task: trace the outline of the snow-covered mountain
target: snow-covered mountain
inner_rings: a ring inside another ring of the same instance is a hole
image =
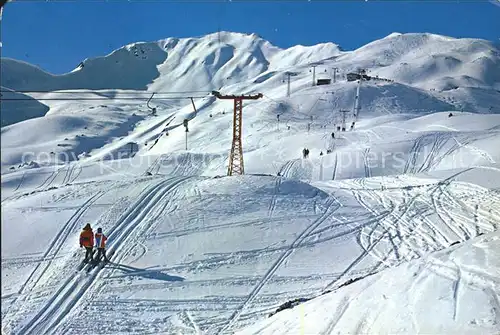
[[[155,42],[143,42],[130,44],[112,52],[106,56],[84,60],[76,69],[69,73],[61,75],[52,75],[35,66],[12,59],[2,59],[1,73],[3,85],[16,90],[29,90],[33,91],[46,90],[91,89],[117,89],[158,91],[162,90],[173,91],[201,90],[208,91],[256,77],[263,72],[286,68],[314,61],[318,61],[338,55],[340,51],[336,45],[328,43],[308,47],[298,46],[284,50],[276,47],[254,34],[250,35],[234,33],[223,32],[196,38],[170,38]]]
[[[255,35],[223,32],[199,37],[130,44],[106,56],[84,60],[73,72],[54,76],[33,65],[10,59],[1,58],[2,100],[2,113],[2,332],[8,334],[106,334],[155,333],[159,334],[374,333],[417,333],[466,331],[470,334],[494,334],[500,324],[498,246],[500,147],[500,50],[491,42],[474,39],[458,39],[430,34],[393,34],[350,52],[331,43],[282,49]],[[263,93],[261,100],[244,101],[242,126],[245,176],[226,176],[232,137],[233,101],[216,99],[211,90],[227,94]],[[103,268],[77,271],[83,256],[77,241],[81,228],[88,222],[106,232],[112,262]],[[363,67],[370,79],[359,84],[345,76]],[[329,85],[312,85],[314,64],[316,79],[333,79]],[[292,73],[289,97],[287,93],[287,73]],[[359,111],[353,110],[359,87]],[[189,132],[183,127],[183,120],[189,119]],[[301,155],[304,148],[311,150],[308,158]]]
[[[492,42],[476,39],[459,39],[430,34],[393,34],[352,51],[342,51],[333,42],[310,46],[297,46],[286,49],[279,48],[254,34],[249,35],[225,32],[194,38],[170,38],[154,42],[133,43],[114,51],[107,56],[86,59],[72,72],[61,75],[52,75],[35,66],[17,60],[2,58],[1,74],[3,86],[16,90],[117,89],[147,90],[151,91],[210,90],[252,79],[265,72],[279,71],[299,66],[336,60],[333,65],[337,65],[344,74],[360,68],[368,68],[372,75],[378,75],[403,83],[425,88],[450,89],[454,87],[483,87],[500,89],[500,51]]]
[[[360,67],[372,69],[373,75],[394,79],[396,81],[427,89],[434,88],[438,90],[445,90],[457,87],[482,87],[500,89],[500,50],[492,42],[476,39],[459,39],[431,34],[403,34],[393,33],[385,38],[370,43],[337,60],[349,64],[358,63]]]

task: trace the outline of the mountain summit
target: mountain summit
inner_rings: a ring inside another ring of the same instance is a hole
[[[74,70],[62,75],[53,75],[27,63],[7,58],[1,60],[1,85],[13,90],[44,91],[76,89],[119,89],[156,91],[163,90],[172,91],[209,90],[254,79],[264,73],[272,73],[328,61],[345,72],[354,71],[360,67],[369,69],[373,75],[378,75],[416,86],[443,89],[455,86],[490,87],[500,88],[500,51],[492,42],[476,39],[459,39],[438,35],[422,33],[401,34],[393,33],[384,38],[372,42],[353,51],[342,51],[335,43],[326,43],[310,46],[299,45],[286,49],[279,48],[255,34],[244,34],[232,32],[220,32],[192,38],[169,38],[154,42],[139,42],[127,45],[101,57],[86,59]]]

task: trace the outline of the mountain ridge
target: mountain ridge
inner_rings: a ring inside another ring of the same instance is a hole
[[[351,51],[344,51],[334,42],[325,42],[309,46],[297,45],[284,49],[276,46],[256,34],[247,34],[235,32],[220,32],[195,37],[181,38],[171,37],[151,42],[134,42],[117,49],[106,55],[84,59],[77,68],[64,74],[54,75],[33,64],[9,58],[2,58],[2,86],[18,91],[81,89],[127,89],[153,91],[173,86],[190,90],[198,89],[187,82],[178,81],[189,72],[194,76],[202,76],[204,83],[202,88],[207,91],[246,80],[254,79],[268,71],[282,71],[297,67],[305,67],[312,63],[339,62],[346,72],[353,71],[357,67],[372,68],[375,74],[388,77],[391,71],[396,72],[393,79],[410,84],[425,85],[414,81],[412,73],[421,67],[432,72],[441,67],[450,72],[457,68],[461,72],[459,76],[448,75],[439,77],[436,86],[447,86],[452,77],[461,86],[486,86],[499,87],[495,69],[500,63],[500,51],[493,42],[480,39],[459,38],[427,33],[393,33]],[[404,63],[417,62],[416,69],[402,69],[406,65],[394,64],[398,61]],[[444,53],[445,61],[433,59]],[[473,67],[474,73],[470,74],[465,65]]]

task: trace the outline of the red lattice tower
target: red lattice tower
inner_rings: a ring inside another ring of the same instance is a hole
[[[219,99],[234,100],[233,127],[233,138],[231,150],[229,159],[228,174],[226,175],[230,176],[234,174],[244,174],[243,148],[242,147],[242,120],[243,100],[256,100],[264,96],[260,93],[256,95],[242,95],[238,96],[232,95],[221,95],[218,91],[214,91],[211,93]]]

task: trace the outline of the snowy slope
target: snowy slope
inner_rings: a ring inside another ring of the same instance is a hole
[[[430,34],[394,34],[354,51],[342,51],[333,43],[280,49],[254,34],[220,33],[192,38],[130,44],[104,57],[86,60],[83,68],[55,77],[31,65],[2,58],[2,85],[15,90],[54,90],[47,93],[24,93],[50,108],[42,117],[20,119],[2,129],[2,332],[8,334],[119,334],[142,333],[169,334],[298,333],[376,332],[452,332],[463,329],[472,334],[495,333],[499,323],[498,266],[493,260],[498,248],[500,146],[499,79],[493,75],[499,51],[487,41],[449,38]],[[212,88],[227,94],[263,92],[263,99],[243,102],[243,143],[246,175],[226,177],[232,134],[232,101],[213,98]],[[87,221],[108,233],[112,263],[101,269],[76,271],[84,255],[78,247],[78,234]],[[353,114],[357,83],[346,81],[344,74],[361,66],[369,66],[369,74],[393,80],[363,82],[360,89],[360,108],[357,120]],[[333,65],[342,68],[335,84],[313,87],[309,64],[318,62],[316,78],[330,77]],[[267,319],[282,303],[301,297],[313,300]],[[293,71],[290,97],[286,97],[285,71]],[[461,87],[440,92],[449,77]],[[341,110],[346,110],[346,132],[336,131],[342,123]],[[153,92],[162,90],[168,92],[147,103]],[[476,67],[470,65],[480,54],[487,58]],[[448,65],[446,57],[455,57],[460,63]],[[310,157],[302,158],[302,148],[310,148]],[[189,133],[182,127],[185,118],[189,119]],[[401,61],[410,64],[404,72]],[[474,79],[463,82],[464,74]]]
[[[125,135],[134,127],[137,122],[143,119],[147,113],[132,113],[128,110],[121,109],[119,105],[112,107],[104,107],[98,106],[89,108],[84,115],[80,113],[63,113],[59,114],[50,112],[43,118],[35,118],[2,128],[2,165],[14,165],[28,161],[36,161],[42,164],[55,164],[77,160],[79,156],[92,150],[97,147],[101,147],[115,138]],[[104,111],[106,118],[101,117]]]
[[[362,333],[371,332],[379,334],[402,333],[443,333],[494,334],[498,332],[500,322],[498,312],[500,301],[498,300],[500,268],[498,260],[500,248],[500,234],[496,232],[489,235],[479,237],[465,243],[363,279],[338,290],[279,313],[271,318],[236,334],[287,334],[298,333],[311,334]]]
[[[1,118],[1,127],[3,127],[30,119],[44,116],[49,111],[49,107],[41,103],[35,99],[29,96],[0,86],[1,96],[0,104]],[[19,99],[21,101],[15,101]]]
[[[492,42],[476,39],[458,39],[432,34],[405,34],[393,33],[385,38],[372,42],[360,48],[337,59],[338,63],[343,67],[351,65],[350,71],[355,70],[354,65],[370,69],[370,75],[392,79],[396,81],[428,89],[432,88],[443,89],[453,83],[462,87],[488,87],[499,88],[500,68],[500,51]]]
[[[151,331],[163,333],[194,333],[197,328],[211,335],[221,330],[230,333],[263,318],[287,300],[315,296],[328,289],[334,289],[347,280],[369,275],[446,248],[456,241],[463,241],[482,233],[489,233],[497,229],[499,201],[497,192],[465,182],[453,182],[453,174],[445,179],[389,177],[322,183],[317,188],[298,181],[268,177],[219,178],[166,176],[138,177],[121,174],[120,180],[85,182],[20,197],[3,202],[2,269],[4,331],[8,333],[43,333],[44,329],[56,334],[80,333],[82,325],[93,333],[123,333]],[[109,249],[118,251],[111,265],[87,275],[73,272],[82,256],[76,248],[78,232],[86,221],[102,227],[110,236]],[[492,304],[470,312],[459,310],[463,318],[476,318],[480,324],[469,326],[475,331],[494,330],[495,324],[480,312],[496,305]],[[485,291],[486,297],[494,298],[492,291]],[[17,221],[15,226],[6,223]]]

